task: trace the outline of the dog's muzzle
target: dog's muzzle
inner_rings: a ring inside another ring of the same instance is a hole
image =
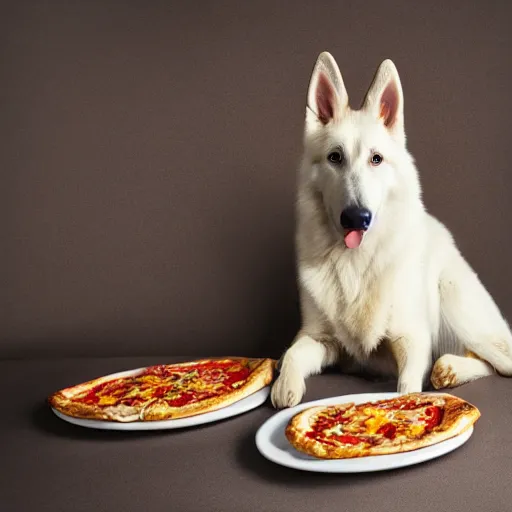
[[[370,226],[372,218],[372,214],[368,209],[360,207],[354,206],[350,206],[343,210],[340,217],[340,222],[343,229],[348,230],[361,230],[366,231]]]

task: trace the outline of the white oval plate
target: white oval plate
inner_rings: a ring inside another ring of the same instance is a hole
[[[268,397],[270,392],[270,386],[266,386],[258,391],[243,399],[233,404],[214,411],[184,418],[166,420],[152,421],[119,422],[76,418],[64,414],[53,408],[52,409],[56,416],[72,424],[88,428],[105,430],[140,431],[174,429],[190,427],[217,421],[244,413],[258,407],[264,403]],[[134,375],[144,370],[144,368],[135,369],[110,375],[107,377],[117,378]]]
[[[473,426],[458,436],[431,446],[408,452],[397,454],[372,456],[350,459],[325,460],[312,457],[295,450],[285,436],[285,429],[288,423],[295,414],[307,408],[319,405],[333,405],[349,402],[360,403],[392,398],[398,395],[397,393],[369,393],[334,397],[301,404],[295,407],[278,412],[264,423],[256,433],[256,444],[259,451],[265,458],[277,464],[304,471],[332,473],[355,473],[388,470],[412,465],[427,461],[444,455],[456,449],[465,443],[472,436]]]

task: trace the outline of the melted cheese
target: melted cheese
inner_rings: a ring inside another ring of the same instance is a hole
[[[343,429],[341,424],[337,424],[325,430],[324,431],[324,435],[328,436],[335,435],[343,435],[344,433]]]
[[[367,416],[375,416],[373,417],[382,416],[386,416],[388,412],[387,410],[369,407],[367,407],[363,409],[363,413]]]
[[[104,395],[99,398],[98,404],[101,405],[111,405],[115,404],[118,400],[117,397],[110,395]]]
[[[365,424],[367,434],[373,435],[385,424],[389,423],[388,411],[379,408],[365,407],[362,412],[366,416],[370,417],[364,421],[364,426]]]
[[[365,425],[367,430],[367,433],[371,435],[376,433],[381,427],[389,422],[386,416],[378,415],[379,416],[372,417],[365,421]]]
[[[410,425],[409,430],[410,434],[414,436],[418,436],[418,435],[422,434],[425,429],[425,425],[421,424]]]

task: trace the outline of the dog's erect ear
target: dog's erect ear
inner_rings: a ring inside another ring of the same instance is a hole
[[[363,108],[382,120],[382,121],[391,134],[399,140],[405,143],[404,119],[404,107],[403,94],[400,80],[397,69],[392,61],[388,59],[381,63],[377,71],[365,98]]]
[[[338,119],[348,104],[348,97],[337,63],[329,52],[324,52],[319,55],[313,70],[309,86],[307,102],[308,110],[312,111],[317,120],[311,119],[308,113],[307,122],[320,122],[322,126],[328,124],[330,121]]]

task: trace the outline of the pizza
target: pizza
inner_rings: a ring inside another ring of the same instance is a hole
[[[58,391],[49,397],[49,403],[56,410],[66,415],[78,418],[124,422],[165,420],[187,417],[213,411],[237,402],[268,385],[273,377],[274,361],[270,359],[228,358],[224,359],[204,359],[185,363],[151,366],[123,374],[103,377],[75,386]]]
[[[359,404],[350,403],[328,406],[318,406],[306,409],[295,415],[288,424],[285,433],[288,440],[295,449],[318,458],[327,459],[342,459],[405,452],[432,445],[461,434],[478,420],[480,413],[476,407],[465,401],[449,394],[433,393],[415,393],[384,400]]]

